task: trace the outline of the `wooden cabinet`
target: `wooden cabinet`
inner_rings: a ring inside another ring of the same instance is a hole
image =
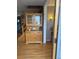
[[[26,44],[31,43],[42,43],[42,32],[40,31],[29,31],[27,32],[26,33]]]
[[[31,43],[42,43],[42,14],[36,13],[32,13],[34,14],[26,14],[26,44]]]

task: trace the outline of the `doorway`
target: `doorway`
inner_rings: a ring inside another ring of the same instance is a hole
[[[22,28],[21,35],[18,39],[17,50],[17,55],[18,59],[51,59],[55,56],[54,53],[56,50],[57,49],[53,49],[57,47],[54,47],[54,43],[57,42],[53,39],[55,39],[54,37],[56,33],[55,31],[56,31],[55,27],[54,29],[55,25],[57,29],[57,27],[56,25],[58,25],[54,22],[58,19],[55,19],[56,7],[56,0],[33,0],[31,3],[31,0],[25,0],[27,1],[21,0],[22,1],[18,0],[23,5],[19,5],[19,2],[18,5],[18,14],[20,15],[21,19],[21,25],[20,27]]]

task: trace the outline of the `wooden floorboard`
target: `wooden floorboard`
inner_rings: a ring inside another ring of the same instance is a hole
[[[18,43],[17,46],[17,59],[51,59],[51,55],[52,45],[50,42],[45,45],[39,44],[32,44]]]

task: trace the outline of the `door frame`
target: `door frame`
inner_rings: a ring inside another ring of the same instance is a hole
[[[55,15],[54,20],[54,28],[53,32],[54,30],[53,37],[53,55],[52,59],[56,59],[57,51],[57,43],[58,39],[57,41],[58,33],[58,29],[59,25],[58,27],[59,23],[59,16],[60,6],[60,2],[62,1],[58,0],[55,0],[55,10],[54,17]]]

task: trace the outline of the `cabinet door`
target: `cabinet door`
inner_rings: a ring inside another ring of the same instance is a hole
[[[41,23],[41,16],[40,15],[36,15],[35,18],[36,25],[38,25],[38,27]]]
[[[37,41],[42,41],[42,32],[37,32]]]
[[[35,31],[37,32],[28,32],[26,35],[26,39],[27,43],[35,43],[42,42],[42,32],[40,31],[41,32]]]
[[[35,42],[36,40],[36,36],[35,32],[31,32],[30,35],[29,42]]]
[[[31,25],[32,23],[33,16],[31,15],[27,15],[26,18],[26,25]]]

